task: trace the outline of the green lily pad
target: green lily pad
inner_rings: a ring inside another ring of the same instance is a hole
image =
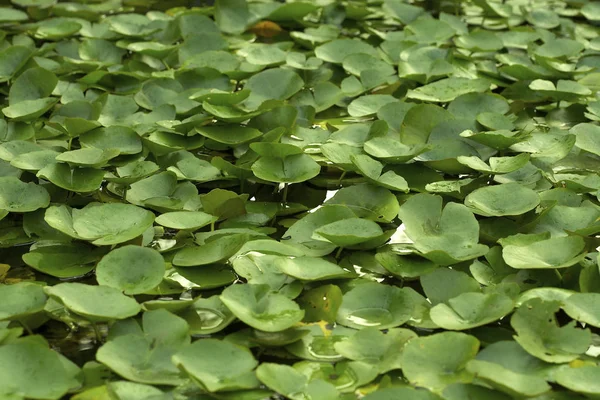
[[[247,285],[234,285],[229,287],[223,291],[220,297],[222,302],[227,306],[236,317],[253,328],[269,332],[277,332],[289,328],[301,320],[304,315],[304,311],[300,310],[297,304],[285,296],[271,291],[270,287],[266,285],[245,284]]]
[[[133,129],[121,126],[111,126],[109,127],[94,129],[81,135],[79,138],[81,145],[85,147],[103,150],[114,150],[118,151],[118,154],[136,154],[142,151],[142,141]]]
[[[562,327],[558,325],[555,315],[561,305],[557,302],[532,299],[521,305],[511,318],[511,324],[517,333],[515,340],[529,353],[538,358],[551,363],[560,363],[569,362],[577,358],[587,350],[591,342],[591,334],[589,330],[576,328],[574,321]]]
[[[117,150],[112,149],[108,150],[102,150],[94,148],[85,148],[62,153],[56,157],[56,161],[68,163],[72,166],[79,166],[102,167],[111,159],[115,157],[119,154]]]
[[[95,249],[80,243],[66,243],[62,244],[54,244],[42,246],[37,246],[22,256],[23,261],[31,267],[43,273],[59,278],[71,278],[85,275],[94,269],[94,264],[101,256],[103,252],[101,249]]]
[[[264,71],[252,76],[248,81],[244,88],[250,90],[250,96],[242,103],[249,109],[256,109],[264,102],[268,100],[284,100],[290,97],[299,91],[303,87],[304,83],[301,77],[293,71],[279,68]]]
[[[24,100],[9,106],[2,109],[2,113],[7,117],[12,119],[14,121],[29,121],[34,120],[40,117],[53,107],[59,99],[47,97],[43,98],[30,100]]]
[[[566,237],[546,238],[540,237],[531,242],[521,241],[517,241],[503,245],[503,249],[502,254],[505,261],[509,266],[519,269],[546,268],[565,268],[575,264],[581,260],[586,254],[581,252],[585,249],[585,244],[581,237],[575,236],[564,236]]]
[[[43,311],[47,298],[45,293],[43,287],[35,284],[23,282],[19,282],[11,285],[0,285],[0,295],[4,300],[0,309],[0,320],[18,320],[24,317]]]
[[[34,211],[40,208],[47,208],[50,202],[50,196],[45,188],[36,184],[31,182],[27,183],[23,182],[15,177],[0,177],[0,209],[10,212],[29,212]]]
[[[67,164],[51,163],[38,171],[37,176],[47,180],[59,187],[70,191],[83,193],[88,192],[92,192],[98,189],[102,183],[104,177],[104,173],[101,169],[71,167]]]
[[[415,333],[409,330],[400,328],[390,329],[384,334],[378,328],[373,327],[363,329],[347,339],[334,343],[335,349],[342,355],[350,360],[366,362],[372,364],[378,368],[380,373],[385,373],[402,367],[402,351],[397,349],[402,349],[407,342],[417,337]]]
[[[417,400],[439,400],[442,398],[425,389],[416,389],[408,386],[406,387],[391,387],[379,389],[376,391],[368,394],[363,398],[366,400],[385,400],[404,399],[402,398]],[[402,3],[398,4],[410,7],[410,5]]]
[[[101,259],[96,268],[96,277],[99,284],[112,287],[121,290],[126,294],[140,294],[151,290],[161,283],[165,270],[165,263],[163,258],[158,251],[148,248],[129,245],[113,250]]]
[[[200,211],[182,211],[180,212],[171,212],[162,214],[156,218],[155,222],[168,228],[184,230],[197,230],[216,221],[217,217]]]
[[[491,174],[503,174],[513,172],[525,166],[529,160],[529,154],[523,153],[513,157],[491,157],[488,161],[489,165],[476,156],[460,156],[456,158],[458,162],[480,172]]]
[[[322,226],[315,230],[315,234],[312,238],[317,238],[322,237],[338,246],[345,247],[355,245],[378,237],[382,235],[383,231],[377,223],[366,219],[356,218],[351,218],[338,221]]]
[[[467,383],[473,379],[473,374],[467,370],[466,366],[475,356],[478,352],[480,343],[475,337],[466,334],[454,332],[443,332],[434,335],[412,339],[405,345],[402,355],[402,368],[404,374],[411,384],[435,391],[441,390],[449,384],[462,382]]]
[[[502,185],[490,186],[478,189],[469,194],[465,199],[465,205],[471,209],[477,214],[487,216],[493,216],[520,215],[535,208],[540,203],[539,195],[532,190],[516,183],[507,183]]]
[[[557,383],[566,388],[578,393],[582,394],[588,398],[595,398],[600,396],[600,390],[597,379],[600,373],[600,369],[596,366],[582,366],[574,368],[570,368],[565,366],[566,367],[559,370],[555,374]]]
[[[369,184],[360,184],[341,189],[330,199],[325,202],[326,205],[344,205],[354,212],[356,217],[369,219],[378,222],[390,222],[397,216],[399,207],[398,200],[389,190]]]
[[[364,143],[364,148],[365,152],[374,157],[389,163],[394,164],[398,163],[400,164],[410,160],[425,151],[425,145],[420,145],[408,146],[399,141],[384,137],[376,137]]]
[[[289,155],[285,158],[267,157],[262,157],[252,164],[252,171],[258,178],[273,182],[294,183],[302,182],[313,178],[319,174],[321,168],[317,162],[312,159],[309,155],[305,154]]]
[[[600,311],[598,307],[600,304],[600,296],[595,293],[574,293],[564,299],[562,307],[565,312],[574,319],[590,325],[596,327],[600,324]]]
[[[313,380],[309,382],[308,378],[300,372],[289,366],[270,363],[262,363],[256,370],[256,375],[261,382],[271,389],[293,400],[305,399],[308,395],[311,398],[334,399],[340,395],[334,386],[326,382],[319,380]]]
[[[163,309],[144,312],[142,319],[142,325],[143,331],[137,323],[130,320],[132,324],[126,325],[125,320],[121,326],[118,322],[112,326],[108,341],[98,349],[96,356],[99,361],[124,378],[134,382],[158,385],[179,385],[185,382],[183,375],[173,363],[172,358],[177,352],[190,344],[190,338],[188,334],[189,327],[183,319]]]
[[[236,253],[249,238],[243,234],[237,234],[235,235],[225,236],[217,238],[198,247],[188,247],[181,250],[177,253],[173,259],[173,265],[185,267],[212,264],[227,259]]]
[[[235,316],[223,303],[217,295],[206,298],[196,298],[190,308],[180,313],[180,316],[186,320],[189,325],[191,335],[197,335],[210,334],[218,332],[224,329],[235,320]]]
[[[376,56],[377,54],[375,49],[364,41],[356,39],[336,39],[320,46],[315,49],[315,55],[319,58],[327,62],[342,64],[345,58],[353,54],[357,54],[359,53]]]
[[[141,309],[140,305],[133,299],[124,295],[118,290],[111,287],[101,286],[95,286],[78,283],[62,283],[44,289],[50,297],[60,302],[70,311],[82,317],[91,321],[105,321],[129,318],[137,314]]]
[[[339,324],[357,329],[364,329],[370,327],[376,327],[379,329],[386,329],[399,326],[411,319],[414,305],[411,296],[406,290],[391,286],[381,285],[374,283],[364,283],[356,287],[344,294],[342,304],[338,310],[337,321]]]
[[[507,369],[497,364],[485,361],[477,360],[471,360],[467,365],[467,370],[492,387],[513,396],[524,396],[531,397],[540,395],[549,391],[551,387],[543,378],[530,376],[517,373]]]
[[[479,236],[479,227],[475,218],[468,208],[456,203],[449,203],[442,211],[442,197],[425,194],[420,194],[411,197],[400,209],[399,216],[406,226],[406,233],[414,242],[415,248],[427,258],[440,265],[447,265],[481,256],[487,252],[487,246],[478,244]]]
[[[253,371],[258,364],[250,351],[229,342],[215,339],[202,339],[195,342],[184,350],[173,356],[173,362],[209,392],[225,390],[247,389],[257,387],[259,383]]]
[[[2,365],[0,372],[0,395],[7,399],[35,398],[40,399],[49,398],[55,399],[66,395],[69,391],[79,387],[81,383],[79,377],[80,369],[73,363],[49,348],[43,341],[22,339],[11,343],[4,344],[0,348],[0,365]],[[31,382],[36,382],[36,385],[31,385]]]
[[[333,263],[320,258],[306,257],[304,256],[291,258],[283,257],[276,259],[275,264],[282,272],[297,279],[309,281],[332,279],[347,277],[350,273]]]
[[[260,137],[263,134],[258,130],[247,127],[236,127],[228,125],[230,126],[205,126],[196,128],[196,131],[200,134],[215,141],[229,145],[238,145]]]
[[[435,324],[445,329],[452,330],[463,330],[485,325],[502,318],[513,310],[514,304],[513,300],[508,296],[498,293],[490,293],[486,294],[478,293],[464,293],[448,300],[448,304],[441,303],[434,306],[430,312],[430,317]]]
[[[436,102],[449,102],[464,94],[476,92],[484,92],[488,90],[490,85],[486,80],[476,80],[464,78],[447,78],[421,87],[410,91],[407,95],[408,98],[412,98],[418,100]]]

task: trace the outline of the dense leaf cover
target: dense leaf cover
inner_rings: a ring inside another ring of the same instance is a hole
[[[122,0],[59,2],[52,0],[0,1],[0,380],[0,399],[151,400],[182,399],[405,400],[552,400],[600,398],[600,276],[598,255],[600,218],[600,3],[589,0],[472,0],[468,1],[338,0],[291,1],[217,0],[213,6],[193,7],[183,2]]]

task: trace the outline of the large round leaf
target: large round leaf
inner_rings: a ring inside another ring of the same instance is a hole
[[[124,295],[118,290],[111,287],[103,286],[95,286],[78,283],[60,283],[60,284],[45,288],[47,294],[60,302],[70,311],[92,321],[106,321],[120,319],[124,319],[136,315],[141,309],[140,305],[133,299]]]
[[[66,359],[47,347],[43,342],[38,341],[21,339],[21,340],[0,346],[0,396],[7,399],[20,399],[24,398],[41,399],[60,399],[69,391],[82,385],[77,375],[81,372],[79,368]]]
[[[71,236],[91,241],[97,245],[106,245],[122,243],[141,235],[145,230],[151,226],[154,220],[154,216],[151,212],[129,204],[113,203],[100,204],[96,203],[87,206],[80,210],[74,209],[71,214],[67,208],[61,207],[51,207],[47,210],[45,218],[49,225]]]
[[[428,194],[420,194],[410,197],[401,207],[398,215],[406,227],[405,232],[414,242],[414,246],[427,258],[441,265],[448,265],[475,258],[484,254],[488,251],[487,246],[479,244],[479,225],[473,214],[463,205],[455,203],[448,203],[442,211],[442,197]]]
[[[376,327],[380,329],[386,329],[399,326],[406,322],[412,317],[413,309],[413,305],[412,298],[405,289],[401,289],[393,286],[383,285],[375,283],[365,283],[359,285],[351,290],[344,294],[342,304],[338,310],[337,321],[340,324],[358,329],[363,329],[369,327]]]
[[[251,77],[247,82],[244,88],[250,90],[250,95],[244,102],[245,106],[251,109],[256,109],[264,102],[268,100],[284,100],[290,97],[299,91],[304,85],[302,78],[293,71],[288,69],[275,68],[263,71]]]
[[[105,253],[104,249],[93,248],[85,243],[75,243],[56,244],[41,246],[37,246],[22,256],[23,261],[31,267],[43,273],[59,278],[70,278],[82,276],[94,269],[94,263]]]
[[[402,367],[402,349],[407,342],[417,337],[415,333],[410,330],[401,328],[388,330],[385,334],[375,327],[363,329],[354,335],[334,344],[334,348],[342,355],[350,360],[366,362],[375,365],[381,374]]]
[[[48,206],[50,202],[50,196],[46,189],[32,182],[26,183],[15,177],[0,177],[0,209],[10,212],[29,212],[34,211],[40,208],[44,208]]]
[[[334,386],[323,381],[317,380],[309,381],[305,375],[290,366],[271,363],[263,363],[256,369],[256,375],[261,382],[271,389],[293,400],[302,400],[307,398],[317,398],[325,400],[332,400],[338,398],[339,394]]]
[[[96,277],[99,284],[116,288],[122,291],[126,294],[140,294],[151,290],[161,283],[165,270],[165,262],[161,254],[156,250],[144,247],[129,245],[113,250],[101,259],[96,268]]]
[[[220,297],[221,301],[226,305],[237,318],[254,328],[269,332],[276,332],[284,330],[292,326],[298,322],[303,318],[304,313],[295,302],[283,295],[271,291],[271,288],[267,285],[243,284],[245,285],[234,285],[229,287],[223,291]]]
[[[201,246],[187,247],[177,252],[173,260],[173,265],[184,267],[204,265],[220,262],[232,256],[242,247],[244,243],[248,241],[248,236],[243,234],[235,234],[231,235],[219,237]]]
[[[447,301],[448,304],[441,303],[433,307],[430,312],[430,317],[435,324],[442,328],[450,330],[463,330],[485,325],[494,321],[500,319],[512,311],[514,304],[513,300],[507,296],[499,293],[491,293],[487,294],[477,293],[464,293]]]
[[[576,293],[564,298],[562,307],[565,312],[574,319],[595,327],[600,327],[600,294],[596,293]]]
[[[317,162],[312,159],[308,154],[298,154],[286,157],[282,159],[274,157],[260,157],[251,167],[254,174],[259,178],[267,181],[281,183],[296,183],[305,181],[313,178],[319,174],[321,168]]]
[[[101,169],[87,168],[71,168],[67,163],[53,163],[47,165],[37,172],[37,176],[51,182],[58,187],[75,192],[92,192],[98,189],[101,185],[104,178],[104,173]]]
[[[442,389],[447,385],[457,382],[468,382],[472,380],[473,375],[465,369],[468,362],[474,358],[479,349],[479,342],[475,337],[461,333],[444,332],[429,336],[416,338],[408,342],[403,351],[402,360],[402,367],[404,375],[413,385],[425,387],[437,391]]]
[[[159,385],[179,385],[185,382],[185,378],[172,361],[173,355],[190,343],[189,328],[185,320],[163,309],[144,312],[142,319],[143,333],[138,325],[128,324],[130,321],[123,321],[122,325],[116,323],[111,330],[111,334],[107,342],[97,350],[97,359],[122,377],[135,382]]]
[[[338,221],[322,226],[315,230],[315,234],[322,237],[339,246],[344,247],[350,246],[365,242],[383,235],[383,231],[377,223],[370,220],[358,218],[352,218]]]
[[[184,230],[197,230],[217,220],[217,217],[200,211],[182,211],[180,212],[171,212],[162,214],[156,218],[155,222],[168,228]]]
[[[539,196],[532,190],[516,183],[507,183],[505,184],[485,187],[474,191],[465,198],[465,205],[474,211],[474,213],[485,216],[495,216],[518,215],[522,214],[533,209],[539,204],[540,200]]]
[[[587,350],[591,342],[591,334],[589,330],[577,328],[574,320],[564,326],[559,326],[555,316],[560,307],[559,302],[531,299],[520,306],[511,319],[511,324],[517,334],[514,339],[530,354],[545,361],[553,363],[560,363],[569,362],[577,358]]]
[[[542,378],[517,373],[503,367],[503,366],[490,362],[478,360],[470,360],[467,366],[467,370],[472,373],[478,378],[490,386],[508,394],[512,396],[522,396],[531,397],[540,395],[548,392],[551,388],[549,384]]]
[[[571,390],[582,394],[589,398],[596,398],[600,397],[600,387],[599,383],[600,373],[600,367],[593,365],[595,366],[581,366],[574,368],[565,367],[557,371],[555,378],[558,384]]]
[[[320,258],[306,257],[295,257],[291,258],[285,257],[281,257],[275,260],[275,265],[284,273],[297,279],[311,281],[329,279],[341,278],[349,275],[348,271],[333,263]]]
[[[539,240],[531,242],[521,241],[515,241],[514,244],[503,245],[502,256],[506,263],[513,268],[522,269],[532,269],[563,268],[568,267],[580,261],[586,254],[582,252],[585,247],[584,240],[578,236],[565,236]]]
[[[28,315],[43,311],[44,307],[46,303],[47,297],[42,286],[30,283],[22,282],[9,285],[0,284],[0,299],[3,299],[0,303],[0,320],[18,320]]]
[[[232,343],[215,339],[202,339],[195,342],[184,350],[174,355],[173,362],[201,384],[200,385],[210,392],[214,392],[222,390],[237,390],[257,387],[259,383],[253,371],[258,364],[249,350],[238,346]]]

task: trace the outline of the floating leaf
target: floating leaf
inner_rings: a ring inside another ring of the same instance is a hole
[[[358,329],[363,329],[369,327],[376,327],[379,329],[386,329],[399,326],[406,322],[412,317],[413,309],[413,304],[411,296],[406,290],[391,286],[383,285],[379,285],[375,283],[364,283],[351,290],[345,294],[337,316],[337,323]]]
[[[47,294],[52,298],[60,302],[70,311],[91,321],[105,321],[119,319],[124,319],[136,315],[141,309],[140,305],[133,299],[122,294],[119,290],[105,286],[95,286],[78,283],[62,283],[45,289]]]
[[[99,284],[116,288],[123,291],[126,294],[137,294],[149,291],[156,287],[162,280],[165,270],[165,263],[163,257],[155,250],[148,248],[129,245],[113,250],[101,259],[96,268],[96,276]]]
[[[516,183],[507,183],[502,185],[490,186],[478,189],[469,194],[465,199],[465,205],[471,209],[477,214],[487,216],[495,216],[518,215],[522,214],[536,207],[540,201],[539,196],[532,190]]]
[[[591,334],[589,330],[576,328],[574,320],[561,328],[556,321],[555,313],[559,310],[559,303],[551,301],[545,301],[538,299],[532,299],[521,305],[511,319],[511,324],[517,333],[515,340],[530,354],[545,361],[553,363],[562,363],[574,360],[588,349],[591,339]]]
[[[0,177],[0,209],[10,212],[29,212],[34,211],[40,208],[44,208],[48,206],[50,202],[50,197],[46,189],[32,182],[26,183],[15,177]]]
[[[475,337],[461,333],[444,332],[429,336],[416,338],[409,341],[404,348],[402,356],[402,367],[404,375],[414,385],[428,388],[435,391],[443,389],[447,385],[458,382],[470,382],[473,378],[473,374],[466,369],[467,363],[473,359],[479,349],[479,342]]]
[[[1,367],[0,380],[1,387],[0,392],[6,399],[29,398],[59,398],[65,395],[69,391],[82,385],[78,377],[80,370],[71,362],[54,351],[49,349],[44,342],[22,339],[11,343],[3,344],[0,348],[0,363]],[[36,385],[31,385],[31,382],[36,382]]]
[[[415,241],[415,247],[432,261],[441,265],[448,265],[463,260],[475,258],[488,252],[487,246],[478,244],[479,234],[479,227],[473,215],[465,206],[455,203],[450,203],[442,210],[442,197],[425,194],[412,196],[400,209],[399,216],[406,226],[406,234]]]
[[[175,364],[197,381],[210,392],[222,390],[229,390],[253,388],[259,385],[253,370],[258,364],[251,352],[230,342],[213,339],[202,339],[195,342],[183,351],[174,355],[173,360]]]
[[[42,286],[30,283],[21,282],[10,285],[0,285],[0,296],[5,299],[0,308],[0,320],[18,320],[29,315],[37,313],[42,311],[46,303],[47,297]]]
[[[277,332],[289,328],[302,319],[304,312],[300,310],[297,304],[283,295],[272,292],[268,285],[258,285],[249,284],[245,285],[234,285],[229,287],[223,291],[220,297],[222,302],[226,305],[237,318],[254,328],[269,332]]]
[[[424,101],[439,102],[449,102],[464,94],[475,92],[485,92],[489,87],[489,83],[484,80],[475,80],[464,78],[447,78],[421,87],[411,91],[407,94],[407,98],[411,98]]]

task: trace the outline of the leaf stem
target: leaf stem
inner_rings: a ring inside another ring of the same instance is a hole
[[[28,324],[23,321],[24,320],[19,319],[18,321],[22,326],[24,328],[28,335],[34,335],[33,331],[31,329],[28,325]]]
[[[100,332],[96,323],[94,322],[91,323],[91,324],[93,328],[97,342],[100,343],[102,343],[102,338]]]
[[[284,206],[287,205],[288,186],[288,183],[285,183],[284,185],[282,198],[282,202]]]
[[[337,251],[335,255],[335,258],[337,261],[340,257],[343,250],[343,247],[340,246]]]

